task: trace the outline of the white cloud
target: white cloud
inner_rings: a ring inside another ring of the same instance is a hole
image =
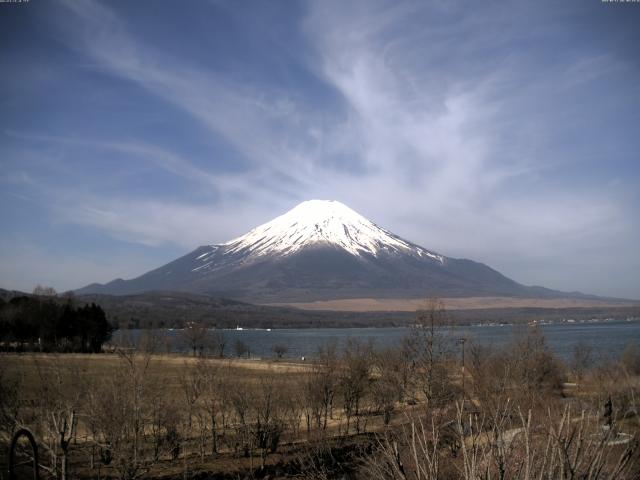
[[[218,243],[228,240],[228,232],[243,232],[247,219],[255,219],[258,212],[253,212],[245,218],[242,207],[225,208],[221,205],[209,206],[163,202],[158,200],[110,199],[104,197],[75,193],[54,205],[55,219],[60,222],[83,225],[107,232],[116,239],[151,246],[160,246],[166,244],[180,245],[187,251],[200,245]]]

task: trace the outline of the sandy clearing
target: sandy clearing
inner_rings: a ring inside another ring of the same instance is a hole
[[[447,309],[482,309],[505,308],[574,308],[638,306],[640,302],[566,298],[548,299],[514,298],[510,297],[469,297],[465,298],[441,298]],[[287,306],[310,310],[349,311],[354,312],[379,311],[414,311],[425,306],[425,300],[403,298],[391,299],[356,298],[354,299],[342,299],[322,301],[287,303],[279,303],[265,304],[271,306]]]

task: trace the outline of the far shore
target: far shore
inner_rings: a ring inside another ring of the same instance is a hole
[[[448,310],[471,310],[505,308],[594,308],[598,307],[605,308],[640,306],[640,301],[628,300],[610,300],[566,298],[547,299],[531,298],[496,297],[468,297],[464,298],[440,298]],[[269,306],[292,307],[307,310],[355,312],[412,312],[424,307],[425,299],[393,298],[388,299],[370,298],[356,298],[354,299],[341,299],[307,302],[275,303],[263,304]]]

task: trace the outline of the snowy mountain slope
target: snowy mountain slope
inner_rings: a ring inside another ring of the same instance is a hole
[[[104,285],[93,284],[81,289],[77,293],[131,294],[154,290],[168,290],[210,294],[254,302],[284,302],[366,297],[395,298],[438,296],[511,296],[532,297],[567,296],[562,293],[536,287],[523,286],[485,265],[470,260],[449,258],[411,243],[376,225],[341,203],[334,201],[311,200],[304,202],[277,218],[253,229],[246,234],[223,244],[203,246],[170,263],[131,280],[118,279]]]
[[[340,202],[332,201],[310,200],[301,203],[291,210],[269,222],[255,228],[246,234],[223,245],[229,253],[247,252],[254,256],[273,254],[280,255],[290,255],[309,245],[323,243],[339,247],[354,255],[370,254],[376,256],[381,252],[399,252],[420,256],[428,256],[442,263],[443,257],[411,244],[372,223]]]

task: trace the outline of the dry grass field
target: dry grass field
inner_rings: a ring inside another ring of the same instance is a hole
[[[310,365],[285,361],[236,359],[238,358],[222,359],[209,358],[203,359],[178,354],[162,355],[155,354],[150,356],[149,366],[146,375],[151,384],[162,385],[165,395],[175,397],[182,395],[182,385],[180,380],[184,378],[185,369],[203,363],[212,368],[222,368],[232,377],[248,383],[255,383],[266,375],[274,375],[292,385],[297,385],[310,369]],[[55,369],[76,372],[78,381],[89,380],[96,382],[108,377],[113,371],[121,366],[121,358],[116,354],[27,354],[4,354],[0,356],[5,374],[9,377],[19,377],[21,381],[21,396],[26,401],[33,399],[38,392],[36,387],[42,376],[50,377]]]
[[[447,309],[454,310],[492,309],[497,308],[577,308],[600,307],[616,307],[637,305],[637,302],[567,298],[548,299],[530,298],[494,297],[470,297],[466,298],[442,298],[441,300]],[[418,309],[424,308],[425,300],[413,299],[355,298],[357,299],[341,299],[309,302],[268,304],[272,306],[286,306],[309,310],[345,311],[354,312],[414,312]]]

